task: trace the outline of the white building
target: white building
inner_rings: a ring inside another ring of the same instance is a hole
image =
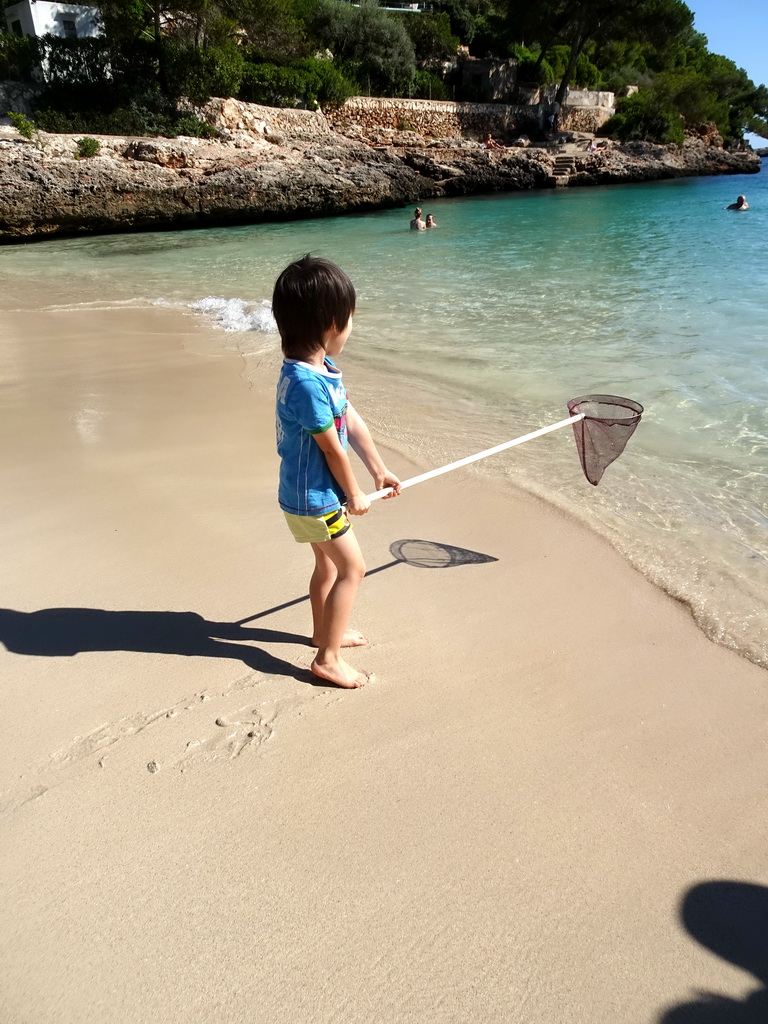
[[[64,38],[77,38],[96,37],[105,34],[100,11],[96,8],[67,3],[49,2],[45,0],[21,0],[5,9],[5,19],[8,27],[8,31],[18,36],[28,36],[39,37],[49,34]]]

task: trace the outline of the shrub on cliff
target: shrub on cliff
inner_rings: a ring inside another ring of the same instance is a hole
[[[180,43],[171,38],[164,38],[159,42],[145,38],[112,41],[103,37],[92,39],[69,39],[47,36],[38,41],[41,61],[46,69],[46,101],[41,105],[64,111],[99,110],[105,112],[137,103],[160,111],[182,97],[201,104],[213,95],[225,97],[237,94],[245,62],[241,49],[233,42],[226,39],[222,44],[200,48]]]
[[[181,134],[204,136],[214,130],[188,114],[184,100],[203,103],[211,94],[232,95],[239,85],[243,59],[236,47],[211,47],[205,50],[184,49],[169,39],[159,44],[154,39],[69,39],[47,36],[38,41],[41,59],[46,69],[46,86],[37,98],[35,116],[42,129],[49,132],[144,136],[160,135],[171,137]]]
[[[135,104],[127,107],[119,107],[107,112],[90,110],[65,112],[54,108],[39,108],[36,112],[37,123],[42,130],[52,133],[73,134],[92,132],[103,135],[145,137],[160,136],[173,138],[181,135],[213,139],[218,134],[215,129],[192,114],[173,110],[163,114]]]
[[[615,114],[603,125],[598,134],[602,136],[617,139],[622,142],[633,141],[648,141],[663,144],[673,143],[682,146],[684,138],[684,121],[678,113],[666,105],[662,97],[650,90],[645,90],[617,102]]]
[[[81,159],[87,159],[96,156],[100,152],[101,146],[99,140],[86,136],[77,140],[76,144],[77,148],[76,158]]]
[[[40,150],[44,149],[45,145],[41,135],[39,126],[25,115],[17,112],[9,112],[7,116],[20,135],[24,138],[32,142]]]
[[[29,119],[26,115],[16,112],[9,112],[7,115],[13,126],[22,137],[31,140],[35,137],[36,127],[35,122]]]
[[[700,122],[714,122],[725,139],[740,138],[746,125],[754,115],[768,115],[768,90],[763,86],[756,87],[745,72],[725,57],[703,51],[697,54],[691,67],[675,68],[658,76],[654,88],[668,97],[670,104],[683,115],[689,124]]]
[[[158,50],[154,42],[142,39],[112,43],[104,39],[70,39],[46,36],[38,40],[41,61],[46,68],[46,84],[37,102],[37,108],[75,114],[82,112],[106,114],[115,109],[139,102],[147,106],[168,104],[159,84],[158,77],[159,66]]]
[[[222,45],[199,48],[178,45],[172,41],[165,40],[162,49],[163,72],[166,91],[173,98],[184,97],[199,105],[205,102],[212,96],[228,97],[237,95],[245,72],[246,64],[241,50],[232,42],[227,42]]]
[[[213,139],[218,137],[219,133],[213,126],[202,120],[192,113],[179,113],[172,123],[172,131],[168,137],[186,136],[196,138]]]
[[[329,106],[340,106],[355,90],[353,85],[330,61],[314,58],[304,58],[286,66],[264,63],[246,65],[238,97],[245,101],[280,107],[291,107],[299,103],[310,109]]]

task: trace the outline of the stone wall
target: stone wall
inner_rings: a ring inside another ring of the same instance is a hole
[[[376,129],[411,130],[426,138],[464,137],[481,138],[488,132],[500,137],[513,136],[530,130],[536,117],[536,108],[491,103],[483,104],[431,100],[352,97],[339,109],[326,111],[326,116],[332,128],[342,132],[354,126],[364,129]]]
[[[609,118],[613,112],[609,109],[594,107],[571,107],[567,102],[560,114],[559,123],[560,129],[564,131],[590,133],[595,134],[599,129]]]
[[[298,109],[269,107],[231,99],[213,99],[197,111],[198,115],[226,135],[246,134],[250,136],[263,137],[272,143],[282,137],[306,140],[315,140],[332,134],[325,116],[320,112]]]
[[[579,108],[597,108],[605,110],[609,115],[614,112],[615,104],[615,96],[614,92],[576,89],[567,89],[564,106]],[[551,106],[555,101],[559,87],[556,83],[545,87],[519,85],[519,88],[527,103],[531,105]]]
[[[559,121],[560,128],[566,131],[590,133],[595,134],[600,128],[615,112],[615,94],[611,92],[602,92],[582,90],[568,90]]]
[[[572,89],[568,89],[566,95],[565,106],[581,108],[598,108],[612,114],[615,106],[615,96],[614,92]]]
[[[29,117],[32,116],[34,101],[40,91],[39,87],[27,83],[11,81],[0,81],[0,116],[4,116],[9,112],[21,113]]]
[[[543,126],[551,102],[548,96],[542,95],[537,103],[519,105],[463,103],[430,100],[353,97],[337,110],[325,112],[332,128],[343,132],[353,126],[368,129],[411,130],[426,138],[460,137],[481,138],[488,132],[498,137],[509,140],[522,133],[530,133]],[[613,113],[614,93],[571,90],[568,95],[559,119],[561,130],[595,133]]]

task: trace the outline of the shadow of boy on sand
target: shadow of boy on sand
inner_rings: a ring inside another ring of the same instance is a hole
[[[53,657],[69,657],[82,652],[116,650],[189,656],[239,659],[249,667],[262,672],[286,675],[309,682],[310,673],[253,646],[229,641],[247,641],[307,644],[307,637],[269,629],[245,628],[237,623],[220,623],[208,621],[195,612],[153,611],[114,611],[86,608],[50,608],[27,613],[0,608],[0,640],[11,653]]]
[[[249,668],[268,674],[288,676],[313,685],[330,685],[311,673],[263,650],[251,643],[287,643],[309,645],[309,638],[298,634],[263,628],[246,628],[244,624],[309,600],[304,595],[235,622],[213,622],[192,611],[116,611],[88,608],[49,608],[31,612],[0,608],[0,641],[11,653],[49,657],[71,657],[82,652],[116,650],[241,660]],[[440,568],[496,561],[492,556],[430,541],[400,539],[390,546],[394,560],[369,571],[369,576],[402,563],[423,568]]]

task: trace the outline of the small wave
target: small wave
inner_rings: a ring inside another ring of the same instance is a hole
[[[276,333],[277,327],[271,309],[271,303],[267,300],[252,302],[237,298],[229,299],[213,296],[208,296],[188,304],[189,308],[207,315],[218,327],[228,332],[244,332],[253,331],[261,333]]]
[[[24,312],[39,311],[44,313],[75,312],[109,312],[119,309],[149,309],[158,303],[142,298],[132,298],[124,300],[114,299],[105,301],[104,299],[66,303],[54,303],[41,306],[37,304],[12,308],[6,308],[4,312]]]

